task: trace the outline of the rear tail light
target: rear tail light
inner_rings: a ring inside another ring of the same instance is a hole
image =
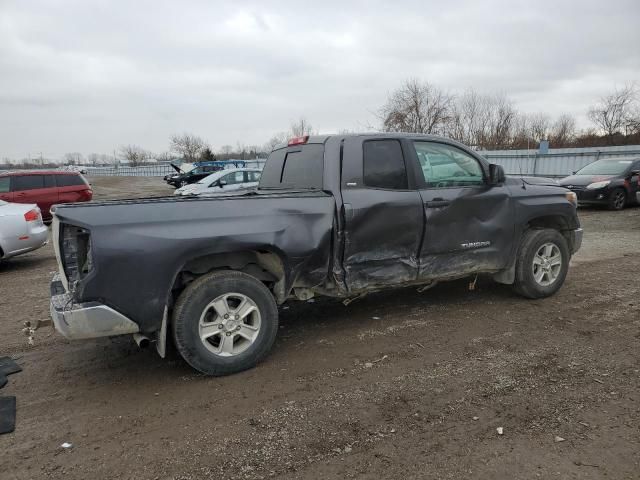
[[[306,144],[309,138],[309,135],[307,135],[303,136],[295,137],[289,140],[288,145],[288,146],[292,146]]]
[[[32,209],[24,214],[24,217],[27,222],[37,221],[41,220],[41,215],[39,209]]]
[[[92,190],[90,189],[86,189],[81,192],[81,201],[90,201],[92,198]]]
[[[60,225],[61,233],[61,240],[60,244],[61,258],[63,264],[65,275],[70,285],[82,279],[91,271],[93,266],[92,251],[89,231],[80,227],[66,224]]]

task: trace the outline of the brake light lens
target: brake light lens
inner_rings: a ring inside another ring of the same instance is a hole
[[[24,214],[24,217],[27,222],[39,221],[41,217],[39,209],[32,209]]]
[[[309,138],[309,135],[307,135],[303,136],[295,137],[289,140],[288,145],[288,146],[292,146],[306,144]]]

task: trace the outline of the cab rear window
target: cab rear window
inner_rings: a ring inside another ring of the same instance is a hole
[[[259,189],[321,189],[323,185],[324,145],[320,144],[308,144],[299,146],[294,146],[277,150],[271,153],[266,163],[260,179]]]

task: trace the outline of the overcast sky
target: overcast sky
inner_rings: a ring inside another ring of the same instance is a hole
[[[313,1],[236,1],[0,0],[0,156],[18,159],[30,155],[60,156],[69,151],[109,153],[123,144],[135,143],[155,152],[167,151],[170,134],[189,131],[207,139],[216,150],[225,144],[264,144],[274,132],[287,130],[292,121],[303,114],[322,134],[344,129],[359,130],[378,123],[373,113],[383,104],[388,93],[409,77],[423,78],[453,93],[471,87],[483,92],[505,92],[523,112],[573,113],[584,126],[587,107],[613,87],[640,80],[640,0],[524,1]]]

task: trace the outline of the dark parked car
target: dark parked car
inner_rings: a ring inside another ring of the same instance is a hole
[[[68,338],[87,338],[132,333],[139,343],[155,340],[159,354],[164,355],[167,335],[172,335],[179,352],[190,365],[206,374],[226,374],[252,367],[269,352],[278,331],[278,306],[290,299],[308,300],[316,295],[350,299],[378,290],[450,280],[485,272],[498,282],[513,285],[517,293],[530,299],[552,296],[564,283],[571,256],[581,247],[582,233],[576,211],[576,195],[551,180],[505,177],[501,166],[488,164],[484,158],[459,143],[436,136],[402,134],[317,136],[296,138],[274,150],[266,162],[257,191],[226,197],[179,197],[116,201],[57,206],[54,211],[53,241],[61,270],[52,281],[51,313],[56,329]]]
[[[178,188],[195,183],[213,173],[223,169],[223,166],[211,165],[197,166],[190,170],[184,171],[178,166],[171,164],[171,165],[177,173],[165,176],[164,179],[168,184]]]
[[[51,220],[50,209],[52,205],[64,203],[82,202],[91,201],[93,193],[91,187],[79,172],[55,171],[7,171],[0,173],[0,200],[16,203],[37,204],[45,221]]]
[[[620,210],[629,204],[637,203],[636,193],[640,191],[640,159],[602,159],[589,164],[573,174],[560,180],[559,184],[576,193],[579,204],[590,205],[604,205],[613,210]]]

